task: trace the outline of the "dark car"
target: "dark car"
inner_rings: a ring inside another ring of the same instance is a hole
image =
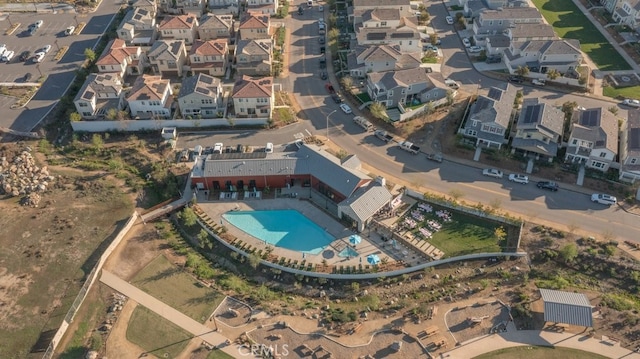
[[[327,80],[328,77],[327,72],[322,72],[321,75],[321,79],[323,80]]]
[[[491,63],[500,63],[501,61],[501,57],[497,56],[490,56],[486,58],[486,63],[490,64]]]
[[[326,52],[325,46],[321,46],[323,47],[320,47],[320,53],[323,54]]]
[[[320,67],[320,68],[324,69],[322,68],[326,68],[326,60],[325,58],[321,58],[319,63]]]
[[[325,38],[323,37],[319,37],[318,41],[319,41],[320,44],[324,44],[325,42]]]
[[[523,83],[524,81],[524,79],[520,76],[509,76],[509,81],[515,83]]]
[[[537,187],[541,189],[545,189],[550,190],[555,192],[556,191],[560,188],[559,187],[557,184],[557,183],[549,181],[542,181],[537,183]]]
[[[23,82],[25,82],[25,83],[30,81],[32,77],[32,74],[30,73],[26,73],[23,78]]]
[[[31,52],[29,51],[23,51],[20,55],[19,59],[23,62],[27,61],[31,56]]]
[[[339,104],[343,102],[341,96],[338,94],[335,93],[331,94],[331,96],[335,103]]]

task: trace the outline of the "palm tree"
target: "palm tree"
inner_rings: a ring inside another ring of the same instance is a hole
[[[521,76],[525,76],[529,74],[530,70],[529,70],[528,66],[523,66],[525,67],[519,66],[517,67],[516,73]]]
[[[549,80],[554,80],[562,75],[561,74],[557,69],[552,69],[547,72],[547,78],[551,79]]]

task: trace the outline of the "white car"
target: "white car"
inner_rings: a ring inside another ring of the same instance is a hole
[[[39,20],[35,22],[34,25],[36,28],[40,28],[43,24],[43,21],[41,20]]]
[[[624,105],[632,107],[640,108],[640,102],[639,100],[631,99],[626,99],[621,103]]]
[[[34,54],[34,56],[33,61],[37,63],[38,63],[42,62],[46,54],[41,52]]]
[[[68,36],[72,35],[73,34],[75,30],[75,26],[69,26],[65,31],[65,35]]]
[[[510,181],[522,184],[528,184],[529,181],[528,176],[519,174],[510,174],[509,177],[509,181]]]
[[[465,48],[470,48],[471,46],[471,44],[468,38],[463,38],[462,41]]]
[[[224,148],[223,143],[215,143],[214,146],[213,153],[216,154],[221,154],[223,152]]]
[[[471,53],[478,53],[482,51],[483,49],[482,47],[478,46],[471,46],[468,51]]]
[[[7,51],[6,45],[4,44],[0,44],[0,55],[1,57],[4,53],[5,52]]]
[[[13,51],[6,51],[2,56],[1,61],[3,62],[7,62],[7,63],[11,61],[15,54],[15,52]]]
[[[51,45],[46,45],[41,49],[36,52],[39,52],[47,54],[51,49]]]
[[[499,170],[495,169],[484,169],[482,173],[485,177],[486,176],[497,178],[503,178],[503,172]]]
[[[609,195],[605,194],[601,194],[595,193],[597,194],[592,194],[591,199],[591,201],[597,203],[607,205],[609,206],[617,204],[617,200],[616,197]]]
[[[454,19],[450,16],[446,16],[446,19],[445,17],[447,24],[452,25],[453,25],[454,21]]]
[[[541,86],[545,86],[546,82],[544,79],[535,79],[531,81],[533,85]]]
[[[344,103],[340,105],[341,110],[346,114],[351,114],[352,112],[351,108],[346,104],[344,104]]]

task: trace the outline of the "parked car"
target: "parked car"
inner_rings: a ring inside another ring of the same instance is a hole
[[[336,93],[332,93],[331,96],[335,103],[340,104],[343,102],[343,101],[340,95]]]
[[[597,203],[607,205],[609,206],[617,204],[617,198],[613,196],[605,194],[600,194],[596,193],[591,195],[591,201]]]
[[[39,27],[34,26],[33,27],[29,27],[27,31],[27,34],[30,36],[32,36],[37,32],[38,28]]]
[[[469,47],[469,52],[472,53],[480,53],[483,49],[482,47],[478,46],[473,46]]]
[[[223,143],[215,143],[214,146],[213,153],[216,154],[221,154],[223,152],[224,148]]]
[[[41,52],[47,54],[51,49],[51,45],[46,45],[41,49],[36,52]]]
[[[437,53],[438,51],[438,47],[430,44],[423,46],[423,51],[432,51]]]
[[[46,55],[45,53],[39,52],[34,55],[33,62],[38,63],[42,62],[44,58]]]
[[[625,99],[624,101],[623,99],[622,105],[630,106],[631,107],[640,108],[640,102],[639,100],[631,99]]]
[[[532,84],[538,86],[545,86],[546,82],[544,79],[534,79],[533,81],[532,79]]]
[[[320,49],[320,53],[323,54],[327,51],[326,50],[325,46],[321,46]]]
[[[13,58],[15,54],[15,52],[13,51],[6,51],[2,57],[1,60],[2,62],[6,62],[9,63]]]
[[[43,20],[39,20],[35,22],[34,25],[36,28],[40,28],[43,24]]]
[[[27,50],[22,52],[19,58],[20,61],[24,62],[28,60],[31,56],[31,52]]]
[[[537,183],[537,187],[541,189],[546,189],[554,192],[557,191],[558,191],[559,187],[557,183],[556,182],[546,181],[541,181]]]
[[[68,26],[70,27],[66,28],[65,32],[65,36],[68,36],[73,35],[73,34],[75,30],[75,26]]]
[[[452,25],[453,25],[454,21],[452,17],[450,16],[446,16],[446,19],[445,17],[447,24]]]
[[[510,81],[508,82],[518,83],[522,83],[524,82],[524,78],[520,76],[512,75],[513,76],[509,76],[508,80]]]
[[[352,109],[347,104],[341,103],[340,106],[341,110],[346,114],[350,114],[352,113]]]
[[[7,51],[6,45],[4,44],[0,44],[0,55],[1,57],[4,53],[5,52]]]
[[[501,57],[499,56],[488,56],[486,60],[486,63],[490,64],[493,63],[501,63]]]
[[[471,44],[468,38],[463,38],[462,41],[465,48],[470,48],[471,46]]]
[[[30,81],[32,77],[32,74],[30,73],[26,73],[23,77],[23,82],[25,82],[25,83]]]
[[[267,153],[273,153],[274,146],[273,143],[270,142],[266,144],[265,151]]]
[[[510,181],[522,184],[528,184],[529,181],[528,176],[520,174],[510,174],[508,178],[509,180]]]
[[[324,36],[320,36],[318,40],[320,44],[325,44],[325,40]]]
[[[327,72],[322,72],[321,75],[321,79],[323,80],[327,80],[328,76]]]
[[[484,169],[482,173],[485,177],[486,176],[497,178],[503,178],[503,172],[499,170],[490,168],[491,169]]]

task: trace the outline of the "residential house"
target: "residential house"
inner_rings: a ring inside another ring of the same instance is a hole
[[[453,0],[455,5],[455,1],[461,3],[456,5],[463,7],[463,12],[466,17],[471,18],[478,18],[479,13],[487,9],[496,10],[507,8],[524,7],[528,7],[529,3],[525,0]]]
[[[410,0],[353,0],[353,5],[354,17],[356,13],[361,13],[367,10],[384,9],[396,9],[400,11],[401,16],[411,16],[415,11],[411,9]],[[351,22],[354,22],[354,19],[350,19]]]
[[[619,132],[617,119],[608,111],[602,108],[580,109],[574,112],[575,121],[572,126],[565,157],[565,162],[578,163],[582,163],[588,168],[596,169],[605,172],[609,169],[612,162],[614,162],[618,153],[618,138]]]
[[[639,30],[640,28],[640,0],[622,0],[612,14],[613,20],[618,23],[627,25],[634,29]]]
[[[372,72],[367,74],[367,91],[372,100],[384,104],[387,108],[432,102],[437,103],[441,100],[446,99],[449,88],[439,81],[433,79],[421,68],[412,68],[403,70],[380,72]]]
[[[619,5],[622,1],[623,0],[599,0],[600,4],[611,14],[613,14]]]
[[[187,60],[187,56],[185,44],[183,40],[158,40],[153,45],[147,54],[149,62],[155,74],[159,74],[162,76],[182,76]]]
[[[399,8],[376,8],[374,9],[366,9],[354,11],[354,26],[358,26],[360,24],[365,27],[398,27],[402,18]]]
[[[223,92],[222,85],[219,79],[205,74],[198,74],[193,76],[187,77],[183,80],[179,95],[177,100],[183,118],[199,118],[208,119],[221,117],[224,110],[223,103]]]
[[[360,24],[356,27],[356,36],[357,44],[361,46],[382,45],[398,46],[401,52],[409,53],[413,53],[422,51],[422,46],[420,32],[417,28],[417,18],[414,17],[415,22],[408,18],[402,18],[397,27],[383,27],[367,26],[368,24],[364,22]]]
[[[156,35],[156,25],[155,14],[144,8],[135,8],[128,11],[119,25],[116,33],[119,39],[124,40],[127,45],[150,45],[155,41]]]
[[[246,40],[263,39],[267,39],[271,38],[270,31],[270,16],[268,15],[254,13],[250,13],[240,22],[239,29],[240,39]]]
[[[247,117],[270,118],[275,101],[273,85],[273,78],[269,77],[254,78],[244,75],[241,80],[237,81],[234,86],[232,94],[233,103],[236,117]]]
[[[514,41],[504,53],[504,62],[510,73],[514,73],[519,67],[528,67],[531,72],[546,73],[550,70],[554,69],[561,73],[573,73],[581,63],[583,58],[578,40],[570,39],[559,39],[555,40],[535,40],[518,43]]]
[[[210,14],[219,15],[230,15],[237,16],[239,13],[240,5],[238,0],[208,0],[208,9]]]
[[[236,49],[235,67],[237,72],[242,75],[261,76],[271,75],[272,59],[272,53],[273,41],[270,39],[260,39],[256,40],[239,40]]]
[[[525,156],[532,154],[537,158],[541,156],[551,162],[557,154],[558,148],[562,145],[562,140],[564,119],[564,112],[558,107],[539,101],[538,98],[530,98],[524,100],[516,125],[516,133],[512,140],[512,148],[514,151],[519,150],[524,152]]]
[[[557,38],[552,27],[546,24],[530,23],[525,23],[521,24],[517,24],[505,30],[500,34],[487,36],[486,39],[479,35],[474,38],[481,43],[483,39],[486,40],[487,54],[498,54],[502,55],[511,45],[512,43],[523,42],[534,40],[552,40]]]
[[[192,44],[197,37],[198,31],[198,21],[195,15],[188,15],[168,16],[159,24],[158,28],[160,33],[161,39],[166,40],[183,40],[188,45]]]
[[[99,73],[117,73],[121,78],[127,75],[139,75],[143,73],[146,63],[144,54],[139,46],[126,46],[125,40],[117,39],[117,38],[109,42],[100,58],[95,62]]]
[[[476,146],[492,147],[500,149],[507,141],[508,130],[514,108],[514,102],[516,97],[517,89],[509,84],[504,88],[492,87],[486,96],[482,95],[471,105],[468,116],[460,132],[464,136],[472,138],[476,140]]]
[[[206,5],[205,0],[158,0],[159,8],[165,13],[173,15],[181,15],[190,14],[195,16],[198,18],[202,16],[204,12]]]
[[[222,15],[211,14],[204,17],[200,20],[200,24],[198,28],[198,35],[200,40],[206,41],[221,38],[230,38],[234,34],[233,29],[233,16],[228,14]]]
[[[620,154],[619,160],[621,165],[620,172],[620,180],[630,182],[634,182],[640,178],[640,110],[634,110],[628,111],[628,118],[621,133]]]
[[[224,76],[228,67],[228,43],[226,39],[219,39],[207,41],[196,40],[189,52],[189,59],[191,71],[194,73],[205,73],[212,76]]]
[[[74,103],[76,110],[81,117],[88,120],[102,118],[107,116],[111,116],[111,113],[117,113],[123,109],[122,93],[123,85],[121,77],[115,73],[108,73],[104,74],[96,73],[90,73],[87,77],[83,85],[74,98]]]
[[[489,10],[485,9],[481,11],[476,19],[474,19],[471,30],[476,44],[481,46],[485,44],[485,39],[490,36],[503,35],[504,31],[519,24],[543,24],[543,17],[537,9],[532,7],[515,7],[513,8],[505,8],[498,10]]]
[[[152,76],[144,75],[137,78],[134,84],[128,93],[125,98],[128,104],[131,116],[135,119],[170,119],[172,116],[173,94],[169,80],[165,80],[158,76]]]
[[[375,45],[373,46],[357,46],[354,51],[350,52],[347,58],[348,67],[350,72],[350,76],[354,78],[364,78],[368,72],[381,72],[414,68],[420,67],[421,63],[421,52],[409,53],[402,53],[399,46],[381,45]]]
[[[158,8],[155,0],[135,0],[131,3],[131,7],[134,9],[143,9],[149,12],[153,17],[157,17]]]
[[[261,14],[276,15],[279,5],[278,0],[247,0],[247,12],[257,13]]]

